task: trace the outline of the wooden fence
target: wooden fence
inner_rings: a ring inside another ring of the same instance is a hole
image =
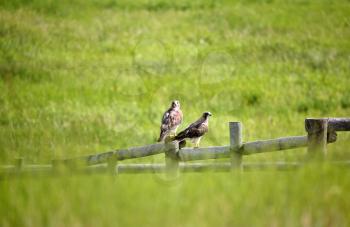
[[[165,172],[172,175],[181,172],[199,172],[207,170],[216,171],[249,170],[271,168],[284,170],[297,168],[303,164],[298,162],[281,162],[249,163],[242,163],[242,156],[265,152],[279,151],[289,149],[307,147],[308,154],[309,158],[314,160],[325,159],[327,156],[327,143],[331,143],[336,142],[338,131],[350,131],[350,118],[325,118],[317,119],[309,118],[305,120],[305,128],[308,135],[302,136],[295,136],[250,142],[243,142],[242,135],[242,131],[243,125],[239,122],[229,122],[230,144],[225,146],[217,146],[201,148],[180,148],[177,141],[166,143],[160,143],[139,147],[117,150],[74,158],[53,160],[51,164],[43,165],[26,165],[22,158],[16,160],[15,164],[2,166],[0,168],[0,176],[16,176],[56,174],[60,174],[66,171],[73,171],[79,173],[109,173],[113,174],[128,173],[152,173]],[[165,164],[121,164],[119,161],[155,155],[161,153],[165,153]],[[225,157],[230,162],[210,163],[185,163],[188,161],[212,159],[220,159]],[[344,161],[334,161],[330,163],[346,166],[350,166],[350,160]]]

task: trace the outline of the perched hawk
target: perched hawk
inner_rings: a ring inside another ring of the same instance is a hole
[[[165,112],[162,118],[160,130],[160,135],[158,141],[159,142],[164,141],[166,137],[170,136],[171,134],[175,135],[178,127],[182,122],[183,116],[182,112],[180,109],[180,105],[179,101],[175,100],[171,102],[171,104],[170,108]]]
[[[190,138],[193,144],[194,142],[195,146],[195,147],[199,147],[199,143],[201,138],[204,134],[208,132],[208,125],[209,117],[213,115],[209,112],[204,112],[200,118],[196,121],[190,125],[184,130],[182,131],[177,135],[176,135],[174,139],[179,141],[181,142],[187,138]]]

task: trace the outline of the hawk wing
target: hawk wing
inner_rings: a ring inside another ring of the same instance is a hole
[[[158,142],[163,141],[166,135],[167,135],[173,130],[174,130],[182,123],[183,115],[181,110],[176,110],[170,109],[166,111],[163,116],[160,129],[160,136],[158,140]]]
[[[203,123],[204,122],[196,122],[192,124],[187,128],[178,134],[175,138],[177,140],[182,140],[186,138],[195,138],[203,136],[207,131],[208,133],[208,125]]]

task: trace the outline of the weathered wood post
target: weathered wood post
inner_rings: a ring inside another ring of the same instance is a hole
[[[23,169],[24,165],[24,158],[16,158],[15,161],[15,166],[17,171],[19,172]]]
[[[307,118],[305,121],[305,128],[308,134],[308,154],[311,156],[321,156],[325,157],[327,154],[327,137],[328,119],[326,118],[315,119],[311,118]]]
[[[51,168],[52,172],[53,173],[57,173],[60,169],[60,164],[59,160],[53,159],[52,161],[51,159],[51,163],[52,169]]]
[[[174,141],[165,144],[165,156],[166,172],[167,176],[173,178],[177,176],[179,172],[179,156],[178,158],[179,145],[178,141]]]
[[[117,172],[117,166],[118,154],[116,151],[114,154],[109,157],[108,157],[107,161],[107,165],[108,171],[111,175],[115,175],[119,172]]]
[[[242,124],[239,122],[229,122],[230,142],[231,162],[231,168],[232,170],[237,169],[237,168],[242,169],[242,155],[240,149],[242,145]]]

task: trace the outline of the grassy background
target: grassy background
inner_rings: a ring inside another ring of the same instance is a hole
[[[203,111],[210,110],[214,115],[210,123],[210,132],[202,141],[201,146],[228,144],[228,121],[238,120],[244,123],[244,141],[304,134],[304,118],[309,117],[344,117],[350,115],[350,2],[345,0],[245,1],[174,1],[154,0],[120,1],[104,0],[100,1],[0,0],[0,163],[11,163],[15,157],[24,157],[28,163],[44,163],[54,158],[71,157],[119,148],[153,143],[158,136],[160,116],[174,98],[180,100],[185,117],[183,127],[195,120]],[[1,180],[0,226],[71,226],[160,225],[175,226],[179,225],[298,226],[348,226],[350,221],[350,205],[346,194],[349,189],[349,172],[327,167],[312,166],[295,172],[284,173],[268,172],[255,172],[240,174],[189,174],[170,185],[159,180],[159,176],[120,176],[116,179],[98,176],[74,176],[67,179],[53,179]],[[305,149],[246,157],[244,161],[298,160],[304,158]],[[350,134],[339,134],[339,141],[329,146],[330,158],[349,159]],[[159,155],[131,162],[162,162],[163,156]]]

